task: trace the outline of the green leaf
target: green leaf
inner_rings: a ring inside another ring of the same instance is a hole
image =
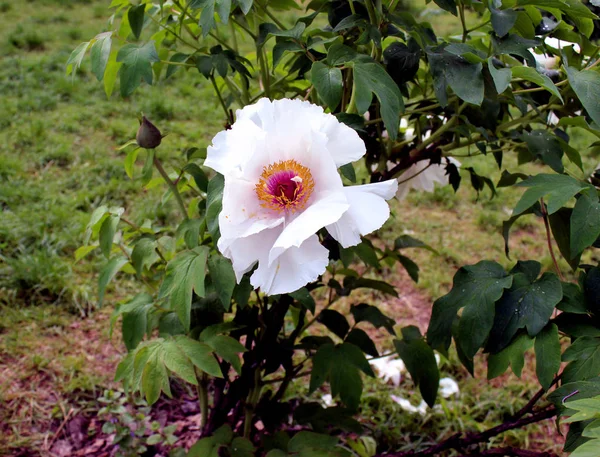
[[[570,409],[577,412],[562,422],[568,423],[580,421],[584,421],[592,419],[600,418],[600,396],[593,398],[588,398],[569,401],[566,405]]]
[[[67,75],[71,74],[74,76],[78,68],[80,67],[90,42],[89,41],[80,44],[73,50],[67,61],[66,66],[66,71]]]
[[[117,75],[122,65],[122,63],[116,61],[117,53],[111,53],[108,60],[104,74],[104,85],[103,83],[105,93],[108,99],[112,94],[116,81]]]
[[[127,15],[132,32],[136,39],[139,39],[143,28],[144,22],[144,17],[146,4],[144,3],[138,4],[140,5],[130,7],[128,11]]]
[[[344,316],[338,312],[334,310],[329,309],[325,309],[321,311],[318,317],[318,321],[327,327],[331,331],[339,337],[339,338],[344,339],[350,328],[348,322]]]
[[[569,82],[575,93],[594,122],[598,125],[600,125],[600,106],[597,102],[600,98],[600,75],[597,71],[589,70],[578,71],[571,67],[567,67],[567,73]]]
[[[112,336],[112,330],[115,322],[120,315],[123,315],[122,326],[122,333],[124,342],[128,350],[134,350],[142,340],[147,328],[147,314],[153,303],[152,296],[146,293],[139,293],[132,300],[125,304],[118,307],[111,316],[110,331]]]
[[[558,173],[562,173],[564,171],[564,167],[562,161],[563,150],[557,138],[553,135],[544,130],[534,130],[530,132],[525,132],[522,134],[522,138],[526,143],[530,152],[533,156],[549,166]]]
[[[230,448],[232,457],[255,457],[255,448],[251,441],[247,439],[239,437],[235,437],[232,442]]]
[[[335,67],[330,67],[321,61],[317,61],[313,63],[311,71],[311,82],[315,87],[318,94],[332,111],[338,106],[341,100],[343,86],[342,73],[340,69]]]
[[[132,94],[135,89],[139,86],[142,79],[151,85],[153,80],[152,67],[152,63],[161,61],[157,53],[154,41],[150,41],[143,45],[126,44],[119,51],[117,55],[117,62],[122,62],[122,66],[120,74],[120,88],[122,96],[126,97]]]
[[[313,314],[314,314],[316,305],[314,299],[311,295],[309,291],[304,287],[294,292],[289,294],[293,298]]]
[[[164,364],[163,355],[157,350],[146,362],[143,369],[141,383],[146,400],[150,405],[154,404],[159,398],[161,391],[170,396],[171,396],[170,388],[167,370]]]
[[[156,445],[162,442],[163,439],[161,435],[159,434],[153,434],[155,435],[150,435],[146,440],[146,444],[150,445],[151,446]]]
[[[99,233],[99,241],[101,250],[105,257],[109,258],[111,253],[113,240],[118,224],[120,220],[120,216],[114,214],[110,214],[104,221],[101,226]]]
[[[519,329],[526,328],[529,336],[534,337],[546,326],[556,306],[562,298],[562,288],[558,277],[553,273],[545,272],[539,280],[534,281],[522,273],[515,273],[512,286],[501,298],[497,303],[495,309],[494,323],[490,333],[487,349],[492,352],[497,352],[505,348],[510,342]]]
[[[404,109],[404,105],[402,96],[398,87],[385,70],[380,64],[369,58],[363,57],[353,61],[354,67],[354,87],[356,99],[356,107],[359,113],[363,113],[367,111],[371,105],[373,93],[381,104],[381,115],[391,140],[396,140],[399,128],[400,116]]]
[[[571,208],[562,208],[548,217],[552,233],[562,256],[566,259],[569,264],[574,271],[578,268],[580,261],[580,255],[572,256],[571,245],[571,220],[573,209]]]
[[[592,245],[600,235],[600,204],[598,200],[598,195],[594,189],[589,192],[583,192],[577,201],[571,215],[570,248],[571,257],[574,258],[586,248]]]
[[[139,147],[128,152],[124,162],[124,168],[126,173],[130,179],[133,179],[133,173],[135,162],[139,153],[140,149]]]
[[[422,248],[427,250],[439,256],[439,252],[433,248],[422,241],[408,235],[402,235],[395,239],[394,245],[394,249],[399,250],[409,248]]]
[[[434,0],[434,4],[435,3],[441,8],[449,12],[455,16],[457,16],[457,9],[455,0]]]
[[[490,5],[491,19],[492,26],[495,32],[499,37],[503,37],[508,34],[508,33],[516,23],[518,12],[511,9],[500,10],[495,8]],[[501,94],[501,91],[497,92]]]
[[[172,276],[173,285],[171,290],[170,303],[172,309],[176,311],[185,329],[189,329],[192,295],[193,290],[200,297],[204,297],[204,282],[206,271],[206,264],[209,251],[209,247],[201,246],[189,251],[185,251],[176,256],[167,266],[167,276]]]
[[[448,102],[446,90],[448,85],[458,97],[467,102],[477,105],[481,105],[484,97],[484,83],[482,71],[483,67],[482,62],[474,63],[469,62],[465,57],[453,54],[442,48],[438,48],[427,52],[430,65],[430,70],[434,79],[434,88],[436,96],[443,107],[447,106]]]
[[[427,341],[432,347],[446,351],[450,346],[452,331],[452,324],[460,308],[466,306],[462,316],[459,328],[459,343],[470,359],[485,340],[493,324],[494,304],[502,295],[503,291],[511,286],[512,279],[497,262],[482,261],[474,265],[462,267],[454,277],[452,290],[448,294],[434,302],[432,315],[427,332]],[[461,322],[466,316],[466,322]]]
[[[138,278],[142,274],[144,267],[148,267],[154,264],[159,258],[155,250],[156,248],[156,241],[150,238],[141,238],[136,244],[131,254],[131,261],[132,265],[136,271]]]
[[[103,80],[110,54],[112,42],[112,32],[103,32],[95,37],[96,40],[92,46],[90,55],[91,59],[91,70],[99,82]]]
[[[108,262],[102,269],[100,273],[98,284],[98,307],[101,307],[103,303],[105,291],[108,284],[116,274],[127,263],[127,259],[123,256],[116,256],[111,259]]]
[[[549,389],[554,378],[560,368],[561,360],[561,347],[559,339],[558,328],[555,324],[549,324],[536,336],[535,343],[536,365],[536,372],[539,382],[545,390]]]
[[[545,89],[557,97],[562,102],[564,101],[558,89],[548,76],[543,74],[540,74],[535,68],[523,66],[516,66],[511,68],[512,76],[516,78],[521,78],[534,83],[541,87]]]
[[[98,247],[97,245],[89,245],[87,246],[81,246],[76,250],[74,255],[76,263]]]
[[[177,345],[186,355],[197,368],[214,377],[223,377],[220,367],[213,354],[213,349],[205,343],[201,343],[186,336],[181,335],[176,337],[175,340]]]
[[[346,335],[345,341],[354,345],[360,348],[364,353],[372,356],[373,357],[378,357],[379,355],[375,343],[371,339],[366,332],[358,328],[354,328]]]
[[[562,356],[562,361],[570,362],[563,371],[562,378],[563,383],[566,383],[594,378],[600,374],[600,338],[594,337],[582,337],[576,339],[564,352]]]
[[[527,189],[513,210],[513,216],[520,214],[535,204],[543,196],[546,200],[548,214],[552,214],[557,211],[569,201],[574,196],[582,190],[586,188],[585,184],[567,175],[539,174],[516,184],[517,187],[529,187]]]
[[[423,339],[414,339],[409,341],[405,340],[395,340],[394,344],[398,354],[405,364],[415,385],[418,386],[422,396],[425,401],[430,407],[434,406],[437,394],[439,383],[439,372],[433,350]]]
[[[224,184],[224,180],[223,176],[217,173],[209,182],[207,190],[206,208],[207,207],[206,213],[207,227],[212,237],[215,244],[216,244],[219,237],[219,223],[218,218],[222,208],[222,203]]]
[[[508,346],[496,354],[490,354],[488,358],[488,371],[487,376],[488,380],[495,378],[503,374],[510,365],[514,374],[518,377],[520,377],[524,366],[524,353],[533,346],[533,341],[527,334],[522,333]]]
[[[207,192],[208,186],[209,181],[205,173],[198,165],[193,163],[189,163],[184,167],[183,171],[189,174],[193,177],[196,184],[199,190],[203,192]]]
[[[205,339],[205,343],[214,349],[217,355],[218,355],[231,364],[236,371],[240,374],[242,369],[239,355],[244,352],[246,352],[246,348],[236,340],[226,335],[215,335],[210,338]]]
[[[376,328],[384,327],[391,335],[395,336],[396,334],[394,329],[395,321],[382,313],[377,307],[362,303],[358,305],[352,305],[350,310],[357,325],[359,322],[369,322]]]
[[[494,82],[495,87],[498,94],[502,94],[510,85],[511,80],[512,76],[511,70],[507,68],[501,68],[497,69],[494,65],[492,56],[488,60],[488,68]]]
[[[594,439],[589,441],[585,442],[576,448],[570,455],[570,457],[598,457],[598,449],[600,449],[600,439]]]
[[[216,441],[213,437],[205,437],[196,442],[190,449],[187,454],[187,457],[219,457],[219,446]]]
[[[226,311],[230,310],[231,300],[236,283],[236,277],[232,266],[231,261],[218,254],[212,254],[208,261],[208,267],[211,279],[217,293],[218,297]]]
[[[192,363],[184,351],[178,347],[175,341],[165,341],[162,346],[162,350],[164,353],[164,362],[166,367],[173,373],[177,375],[183,380],[197,386],[197,383],[196,375]]]
[[[394,287],[386,282],[367,278],[357,278],[349,276],[346,276],[343,281],[344,287],[350,290],[361,288],[367,288],[381,291],[381,292],[397,297],[398,295]]]
[[[351,182],[356,184],[356,174],[353,166],[351,162],[340,167],[339,170],[343,176]]]
[[[328,435],[320,434],[308,431],[301,431],[294,435],[290,440],[288,444],[288,452],[299,452],[316,449],[321,450],[329,450],[334,448],[338,442],[338,438]]]

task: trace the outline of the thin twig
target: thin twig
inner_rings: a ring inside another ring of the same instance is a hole
[[[547,210],[544,201],[541,197],[540,203],[542,215],[546,231],[546,235],[548,247],[552,260],[558,275],[561,281],[565,280],[563,276],[554,253],[549,223]]]

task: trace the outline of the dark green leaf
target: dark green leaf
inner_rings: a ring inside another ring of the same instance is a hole
[[[532,130],[534,131],[522,133],[522,138],[526,143],[530,152],[534,157],[539,159],[544,163],[548,165],[555,171],[558,173],[562,173],[564,169],[562,162],[563,151],[557,138],[551,134],[544,130]]]
[[[224,185],[224,179],[222,175],[216,174],[209,182],[207,190],[207,196],[206,205],[207,209],[206,213],[207,227],[212,237],[215,245],[219,237],[219,225],[218,218],[222,208],[222,201]]]
[[[340,69],[335,67],[329,67],[321,61],[317,61],[313,63],[311,73],[311,81],[315,87],[318,94],[332,111],[337,107],[341,100],[343,87],[342,74]]]
[[[240,354],[246,351],[246,348],[236,340],[226,335],[217,335],[205,340],[206,344],[213,348],[218,355],[231,364],[234,369],[239,373],[241,373],[241,367]]]
[[[130,7],[127,14],[129,22],[132,32],[136,39],[139,39],[141,33],[143,28],[144,22],[144,18],[146,3],[142,3],[139,5]]]
[[[546,326],[555,308],[562,298],[562,289],[559,279],[554,273],[545,272],[539,280],[533,282],[522,273],[515,274],[512,286],[496,304],[493,328],[491,329],[487,349],[494,353],[504,349],[510,342],[519,329],[526,328],[529,336],[534,337]]]
[[[340,167],[339,169],[342,175],[352,183],[356,183],[356,176],[354,168],[351,162]]]
[[[535,343],[536,365],[536,372],[539,382],[545,390],[549,389],[553,379],[560,368],[561,360],[561,348],[559,338],[558,329],[555,324],[549,324],[536,336]]]
[[[344,339],[350,328],[348,322],[344,316],[338,312],[334,310],[329,309],[325,309],[319,314],[318,321],[327,327],[331,331],[339,337],[339,338]]]
[[[528,187],[516,206],[513,211],[513,216],[520,214],[535,204],[542,196],[546,199],[548,214],[552,214],[557,211],[574,196],[586,187],[585,184],[567,175],[539,174],[516,184],[517,187]]]
[[[455,0],[434,0],[434,4],[435,3],[441,8],[449,12],[455,16],[457,16],[457,9]]]
[[[596,101],[600,99],[600,74],[596,71],[588,70],[578,71],[572,67],[567,67],[567,73],[569,82],[575,93],[594,122],[598,125],[600,125],[600,106]]]
[[[381,115],[390,138],[394,141],[397,137],[401,113],[404,109],[403,99],[398,87],[381,65],[375,61],[369,58],[364,57],[354,61],[354,87],[356,98],[356,107],[360,113],[366,112],[371,105],[373,93],[380,102]]]
[[[395,239],[394,246],[394,250],[399,250],[409,248],[422,248],[439,255],[438,251],[437,251],[422,241],[418,239],[412,237],[408,235],[403,235]]]
[[[358,305],[352,305],[350,310],[356,323],[365,322],[369,322],[376,328],[384,327],[391,335],[395,336],[396,334],[394,329],[395,321],[391,318],[383,314],[377,307],[362,303]]]
[[[488,380],[502,375],[506,370],[510,363],[513,373],[520,378],[524,363],[524,353],[533,346],[533,341],[527,334],[523,333],[518,335],[512,343],[501,351],[495,354],[490,354],[488,358],[488,372],[487,376]]]
[[[132,265],[136,271],[138,278],[142,274],[144,267],[148,267],[155,263],[160,258],[155,251],[157,242],[150,238],[141,238],[135,245],[131,254],[131,261]]]
[[[221,302],[226,311],[230,310],[231,300],[236,283],[236,277],[232,266],[231,261],[218,254],[213,254],[208,261],[208,266],[212,281]]]
[[[358,278],[347,276],[344,279],[344,288],[351,290],[362,288],[367,288],[381,291],[381,292],[397,297],[398,295],[396,291],[393,286],[383,281],[376,280],[367,278]]]
[[[454,276],[453,287],[449,293],[434,302],[432,316],[427,333],[427,341],[433,347],[446,351],[450,345],[452,332],[452,324],[460,308],[466,306],[462,316],[467,318],[465,323],[460,322],[459,331],[459,342],[469,358],[473,356],[486,338],[493,324],[494,304],[502,295],[503,291],[512,285],[512,277],[508,276],[502,267],[498,263],[487,261],[482,261],[474,265],[462,267]]]
[[[516,78],[521,78],[531,82],[545,89],[554,95],[563,103],[563,99],[558,89],[552,81],[547,75],[539,73],[535,68],[528,67],[522,66],[516,66],[511,68],[512,76]]]
[[[417,339],[409,342],[402,340],[395,340],[394,343],[400,357],[404,362],[408,370],[415,385],[419,387],[421,394],[428,405],[432,408],[435,403],[439,382],[439,372],[433,351],[429,345],[422,339]]]
[[[288,452],[298,452],[315,449],[328,450],[332,449],[338,444],[338,438],[329,435],[319,434],[308,431],[301,431],[294,435],[290,440],[288,444]]]
[[[577,381],[587,380],[595,377],[600,374],[600,338],[594,337],[582,337],[576,339],[564,352],[562,356],[562,361],[570,362],[564,370],[562,374],[562,382],[567,383]]]
[[[500,10],[490,6],[491,16],[491,20],[492,26],[496,34],[500,37],[504,37],[510,30],[514,26],[517,19],[517,12],[511,9]],[[502,93],[499,90],[498,93]]]
[[[572,208],[562,208],[548,217],[552,233],[557,244],[560,252],[567,261],[573,270],[577,270],[580,260],[580,255],[573,256],[571,252],[571,226]]]
[[[571,215],[570,250],[571,258],[575,257],[582,252],[586,248],[592,245],[600,235],[600,205],[596,191],[592,189],[588,192],[583,192],[577,201]]]
[[[117,62],[122,62],[120,81],[121,82],[120,89],[123,97],[129,96],[139,85],[142,79],[151,85],[153,80],[152,63],[161,61],[156,51],[154,41],[150,41],[143,45],[125,44],[119,51],[117,55]]]
[[[368,335],[368,334],[361,329],[357,328],[353,328],[348,334],[345,339],[345,341],[354,345],[360,348],[364,353],[372,356],[373,357],[378,357],[379,355],[375,344]]]

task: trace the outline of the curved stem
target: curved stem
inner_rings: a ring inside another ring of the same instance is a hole
[[[554,253],[554,250],[552,245],[552,241],[547,210],[543,198],[541,198],[540,201],[541,210],[543,218],[546,231],[546,236],[548,248],[555,268],[559,277],[561,281],[565,280],[563,276]]]
[[[176,184],[172,181],[164,169],[161,163],[158,159],[155,153],[153,163],[156,168],[163,178],[169,187],[175,198],[179,206],[183,216],[186,221],[188,218],[187,211],[184,203]]]

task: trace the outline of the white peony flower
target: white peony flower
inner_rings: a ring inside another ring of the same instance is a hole
[[[458,385],[455,380],[448,377],[440,379],[439,384],[440,388],[439,393],[444,398],[448,398],[453,395],[458,395],[460,391]]]
[[[392,394],[390,395],[391,399],[399,405],[401,409],[411,413],[417,413],[424,417],[427,411],[427,406],[426,401],[422,400],[419,405],[415,407],[409,400]]]
[[[390,381],[397,387],[401,383],[402,375],[406,370],[404,362],[400,359],[394,359],[393,356],[381,357],[383,358],[370,359],[369,362],[376,370],[378,377],[383,379],[386,383]]]
[[[333,398],[331,394],[324,394],[321,398],[321,403],[326,407],[331,407],[334,405]]]
[[[361,158],[366,153],[364,144],[356,132],[319,107],[304,101],[286,99],[274,101],[262,99],[237,111],[237,119],[231,129],[218,133],[209,148],[205,165],[224,175],[223,209],[219,217],[220,238],[217,246],[226,258],[231,259],[238,282],[258,261],[258,267],[250,278],[251,284],[269,295],[293,292],[322,275],[328,263],[328,251],[320,243],[316,232],[324,227],[344,247],[360,244],[360,237],[380,228],[390,215],[387,202],[397,191],[397,180],[357,186],[343,187],[337,168]]]
[[[426,161],[419,161],[408,168],[399,178],[400,182],[396,196],[398,200],[405,199],[410,189],[421,190],[429,192],[433,192],[435,183],[439,183],[443,186],[449,184],[449,178],[445,171],[445,164],[430,164]],[[458,167],[462,164],[457,160],[450,157],[449,161]]]

